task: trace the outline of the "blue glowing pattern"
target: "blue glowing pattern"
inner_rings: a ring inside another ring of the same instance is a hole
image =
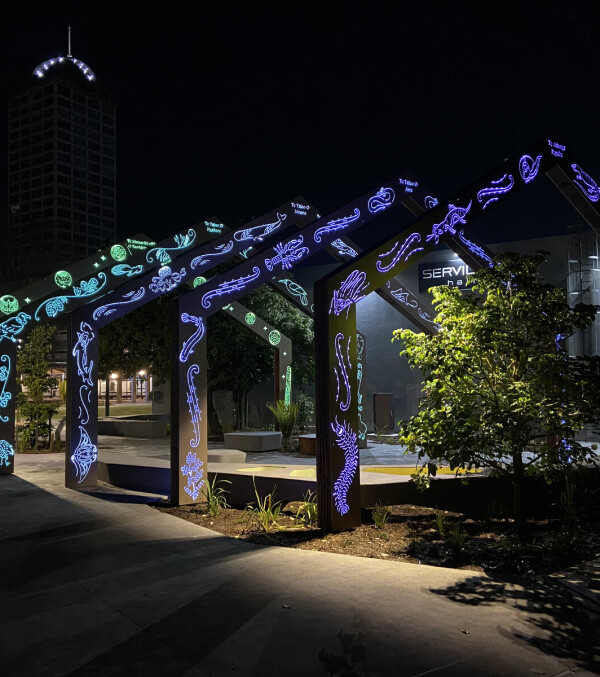
[[[382,188],[377,193],[368,200],[368,208],[371,213],[376,213],[379,211],[389,208],[393,203],[395,199],[395,194],[392,188]]]
[[[91,68],[87,64],[80,60],[69,56],[66,57],[60,56],[58,57],[52,58],[45,61],[40,64],[33,70],[32,75],[35,75],[39,78],[43,78],[48,70],[52,67],[68,61],[74,64],[82,73],[87,80],[91,82],[95,80],[95,75]]]
[[[353,248],[342,240],[338,238],[331,243],[333,247],[335,247],[339,254],[343,256],[348,256],[352,258],[358,256],[358,252]]]
[[[435,208],[439,203],[438,199],[437,198],[433,196],[427,195],[424,199],[424,205],[427,210],[429,210]]]
[[[204,254],[194,258],[191,262],[191,268],[194,269],[207,263],[211,258],[225,255],[232,251],[234,244],[233,240],[229,240],[228,242],[219,245],[215,247],[215,252],[208,254]]]
[[[341,515],[345,515],[349,511],[349,507],[347,501],[347,494],[357,470],[359,457],[357,439],[357,435],[345,420],[341,425],[336,418],[331,424],[331,428],[337,437],[336,443],[344,453],[345,460],[343,469],[334,484],[333,496],[337,510]]]
[[[499,197],[510,191],[514,185],[514,179],[512,175],[508,174],[506,174],[500,179],[491,181],[492,185],[481,190],[477,193],[477,198],[478,202],[483,203],[482,209],[486,209],[487,206],[493,202],[497,201]],[[504,181],[506,183],[502,185]]]
[[[143,271],[144,267],[140,264],[133,266],[126,264],[119,264],[112,267],[111,272],[114,276],[123,276],[132,277],[139,274]]]
[[[196,328],[194,332],[184,343],[181,351],[180,352],[179,359],[182,364],[187,362],[188,359],[197,343],[202,340],[205,332],[205,326],[202,318],[191,315],[187,313],[182,313],[181,318],[181,322],[195,324]]]
[[[562,344],[567,335],[566,334],[558,333],[555,337],[555,347],[557,351],[563,353],[564,351],[564,347]]]
[[[303,306],[308,306],[308,296],[306,290],[300,285],[294,281],[288,278],[278,280],[279,283],[284,285],[287,289],[290,294],[298,298]]]
[[[233,293],[243,290],[248,284],[259,277],[260,273],[260,268],[254,266],[251,273],[248,275],[221,283],[217,288],[206,293],[204,295],[201,302],[202,306],[207,309],[211,307],[211,298]]]
[[[197,394],[195,385],[194,384],[194,378],[200,371],[198,364],[193,364],[188,368],[187,375],[187,384],[188,388],[187,395],[187,401],[192,425],[194,433],[194,438],[190,440],[190,446],[196,448],[200,442],[200,424],[201,416]]]
[[[77,333],[77,341],[72,351],[72,356],[76,358],[77,373],[80,378],[82,383],[79,389],[79,414],[80,423],[85,424],[89,423],[89,411],[87,407],[90,403],[91,393],[94,385],[92,377],[93,367],[93,361],[88,359],[88,346],[94,340],[95,336],[91,326],[86,322],[81,322],[79,330]]]
[[[161,247],[150,249],[146,255],[146,260],[151,264],[155,259],[162,264],[168,264],[171,260],[170,252],[180,251],[186,249],[193,244],[196,238],[196,234],[195,230],[190,228],[186,234],[178,234],[174,236],[176,247]]]
[[[128,292],[124,294],[121,301],[106,304],[95,309],[93,313],[93,319],[96,320],[100,317],[104,316],[108,316],[116,312],[120,306],[134,303],[144,297],[146,288],[142,287],[140,289]]]
[[[201,467],[203,463],[194,452],[188,452],[186,459],[186,464],[181,467],[181,473],[183,477],[187,477],[187,484],[184,488],[184,491],[191,497],[193,501],[196,501],[200,493],[200,490],[204,483],[203,475],[204,471]]]
[[[485,252],[482,247],[477,245],[465,237],[464,233],[464,229],[458,232],[458,236],[461,241],[469,250],[473,254],[477,256],[486,262],[491,269],[494,265],[492,260]]]
[[[272,223],[260,225],[234,232],[234,239],[239,242],[250,240],[254,242],[260,242],[268,235],[279,228],[283,222],[287,219],[287,214],[281,214],[277,213],[277,220]]]
[[[342,342],[345,338],[342,333],[338,333],[334,339],[335,349],[335,353],[338,365],[334,367],[334,372],[336,377],[337,383],[336,401],[342,411],[347,411],[350,405],[351,399],[351,388],[346,367],[345,358],[350,370],[352,366],[350,360],[350,336],[348,339],[344,356],[341,346]],[[342,402],[340,399],[340,388],[342,381],[345,389],[345,398]]]
[[[78,481],[79,484],[86,478],[92,465],[97,461],[97,448],[92,442],[86,430],[81,425],[79,426],[80,440],[71,458],[72,463],[74,464]]]
[[[6,440],[1,439],[0,442],[0,466],[5,465],[6,467],[10,467],[11,463],[10,457],[14,457],[14,449],[12,445]]]
[[[362,418],[362,413],[364,409],[363,400],[363,395],[361,391],[363,372],[364,348],[365,348],[364,337],[359,333],[357,333],[357,372],[356,376],[357,382],[357,389],[356,393],[357,397],[358,427],[358,435],[359,439],[364,440],[366,439],[367,427]]]
[[[405,240],[401,246],[399,241],[396,242],[389,251],[379,255],[379,258],[382,259],[391,255],[393,260],[386,264],[381,261],[377,261],[376,265],[377,271],[385,273],[392,269],[401,260],[406,261],[409,257],[411,255],[424,249],[420,247],[413,248],[412,246],[421,242],[421,236],[417,233],[411,233]]]
[[[9,318],[0,324],[0,342],[5,339],[8,339],[14,343],[17,342],[16,336],[22,332],[29,320],[31,320],[31,316],[24,312],[20,312],[16,316]]]
[[[521,176],[525,183],[529,183],[535,179],[538,173],[542,156],[541,154],[537,156],[535,162],[532,157],[526,154],[521,157],[519,163],[519,171]]]
[[[556,157],[560,158],[564,157],[564,153],[566,150],[566,146],[548,139],[548,144],[551,150],[551,154]]]
[[[366,273],[356,270],[351,272],[347,278],[341,284],[339,290],[334,290],[333,293],[329,314],[333,313],[339,316],[345,309],[347,318],[350,307],[363,299],[367,295],[361,293],[371,284],[366,281]]]
[[[12,392],[6,390],[11,372],[11,362],[9,354],[4,354],[0,357],[0,361],[6,363],[0,366],[0,384],[2,384],[2,389],[0,392],[0,409],[6,408],[12,399]],[[0,421],[5,422],[9,422],[9,417],[0,414]]]
[[[412,295],[409,291],[406,291],[401,287],[396,290],[390,290],[391,295],[398,301],[409,307],[414,309],[418,307],[418,302]]]
[[[173,290],[179,285],[186,273],[185,267],[180,269],[179,273],[172,271],[169,266],[164,266],[158,270],[158,275],[153,277],[151,282],[148,287],[153,293],[166,292]]]
[[[471,200],[467,206],[468,207],[461,208],[451,204],[448,205],[448,210],[447,214],[442,222],[434,224],[433,225],[431,234],[427,236],[426,241],[434,240],[436,245],[439,243],[439,239],[444,233],[449,232],[454,235],[456,234],[455,224],[459,223],[466,224],[466,214],[470,211],[472,204]]]
[[[53,318],[63,311],[69,299],[84,298],[92,296],[102,290],[106,284],[107,277],[104,273],[100,272],[97,276],[81,282],[79,286],[73,288],[73,295],[62,295],[48,299],[39,305],[34,314],[35,321],[39,321],[39,313],[44,308],[48,318]]]
[[[323,235],[335,231],[346,228],[350,224],[359,219],[361,213],[359,209],[355,207],[353,214],[345,217],[343,217],[329,221],[326,226],[323,226],[317,229],[314,234],[314,240],[316,243],[320,243]]]
[[[592,202],[597,202],[600,198],[600,189],[598,185],[591,176],[582,170],[580,166],[576,164],[572,164],[571,167],[575,173],[575,177],[573,180],[583,194]]]
[[[246,259],[247,259],[250,253],[253,249],[253,247],[251,246],[241,251],[239,255],[243,258]]]
[[[273,249],[277,255],[271,259],[265,258],[265,264],[268,270],[272,271],[276,265],[281,264],[282,269],[290,269],[296,262],[309,253],[309,249],[303,245],[303,236],[301,235],[297,238],[284,243],[278,243]]]

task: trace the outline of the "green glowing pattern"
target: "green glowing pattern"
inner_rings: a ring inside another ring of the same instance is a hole
[[[268,337],[269,343],[274,346],[278,345],[279,344],[281,340],[281,336],[280,332],[276,330],[272,330],[269,334]]]
[[[129,249],[140,250],[145,251],[151,247],[155,246],[156,242],[152,241],[147,241],[127,238],[127,244]],[[111,252],[112,255],[112,249]]]
[[[73,281],[71,274],[67,271],[61,270],[55,273],[54,280],[56,285],[61,288],[64,289],[72,285]]]
[[[286,369],[286,377],[285,375],[286,380],[284,400],[285,404],[289,405],[291,401],[291,393],[292,375],[292,371],[291,366],[287,366]]]
[[[7,314],[13,313],[19,310],[19,302],[14,296],[10,295],[5,295],[0,298],[0,312]]]
[[[205,283],[207,280],[206,278],[202,276],[197,276],[193,281],[193,286],[194,288],[199,286]]]
[[[245,316],[245,320],[248,325],[253,325],[256,321],[256,316],[253,312],[248,312]]]
[[[124,261],[127,257],[128,254],[126,248],[118,244],[116,244],[111,247],[110,252],[111,256],[115,261],[120,262]]]

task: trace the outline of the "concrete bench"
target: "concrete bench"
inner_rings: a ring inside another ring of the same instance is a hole
[[[282,434],[278,431],[261,431],[257,432],[240,432],[226,433],[224,436],[224,442],[227,447],[247,452],[261,452],[278,450],[281,448]]]
[[[208,449],[208,463],[245,463],[246,459],[246,453],[243,451],[235,449]]]
[[[316,434],[305,434],[298,436],[299,445],[299,449],[300,453],[307,455],[316,455]]]

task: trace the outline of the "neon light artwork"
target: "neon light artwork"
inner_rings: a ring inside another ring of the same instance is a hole
[[[245,316],[245,321],[248,325],[252,325],[255,324],[256,320],[256,315],[252,312],[248,312]]]
[[[413,245],[421,242],[421,236],[417,233],[413,233],[409,235],[398,249],[399,241],[397,241],[389,251],[379,255],[379,259],[393,255],[392,259],[389,263],[385,264],[381,261],[377,261],[376,267],[379,272],[386,272],[392,269],[403,257],[406,262],[410,255],[422,250],[424,247],[412,248]]]
[[[348,256],[352,258],[356,257],[359,253],[349,245],[342,240],[338,238],[331,243],[332,246],[335,247],[339,254],[343,256]]]
[[[379,211],[389,208],[393,203],[395,199],[395,192],[390,188],[382,188],[377,193],[368,200],[368,208],[371,213],[376,213]]]
[[[123,276],[132,277],[139,274],[143,272],[144,268],[143,265],[139,264],[134,266],[131,266],[127,264],[119,264],[112,267],[111,272],[114,276]]]
[[[102,290],[106,284],[107,276],[101,272],[97,277],[93,277],[88,280],[81,281],[80,285],[73,288],[73,294],[54,297],[46,300],[39,305],[34,314],[35,320],[39,321],[39,314],[42,309],[45,310],[47,317],[52,318],[56,317],[63,310],[69,299],[84,298],[92,296]]]
[[[28,321],[32,319],[31,316],[24,312],[21,312],[16,316],[9,318],[0,324],[0,342],[5,339],[8,339],[15,343],[17,342],[16,336],[22,332]]]
[[[77,374],[81,380],[81,384],[79,388],[79,412],[78,414],[81,424],[87,424],[89,421],[89,413],[88,406],[90,402],[91,393],[94,386],[92,377],[93,367],[93,361],[88,359],[88,346],[94,340],[95,335],[90,325],[86,322],[81,322],[79,330],[77,333],[77,341],[72,351],[72,356],[76,358]]]
[[[203,284],[207,281],[207,278],[206,278],[202,276],[197,276],[193,281],[193,287],[195,288]]]
[[[14,457],[14,449],[12,445],[6,440],[1,439],[0,442],[0,466],[4,465],[8,468],[11,464],[10,457]]]
[[[244,258],[247,259],[249,255],[250,251],[254,250],[253,249],[253,247],[251,246],[241,251],[239,255]]]
[[[196,448],[200,442],[200,422],[201,416],[196,389],[194,383],[194,378],[200,371],[198,364],[193,364],[188,368],[187,375],[187,384],[188,388],[187,393],[187,401],[194,433],[194,438],[190,440],[190,446]]]
[[[2,384],[2,389],[0,392],[0,409],[6,408],[12,399],[12,392],[6,390],[11,370],[11,362],[9,354],[4,354],[0,357],[0,361],[6,363],[0,366],[0,384]],[[0,421],[5,422],[9,422],[9,417],[0,414]]]
[[[576,164],[572,164],[571,167],[575,173],[575,177],[573,181],[584,195],[592,202],[597,202],[600,198],[600,189],[598,185],[591,176],[582,170],[580,166]]]
[[[180,363],[186,363],[194,348],[203,337],[205,332],[205,326],[202,318],[191,315],[187,313],[182,313],[181,318],[181,322],[186,323],[191,323],[196,326],[196,330],[184,343],[179,356]]]
[[[285,389],[284,402],[287,405],[289,405],[291,401],[292,372],[292,368],[288,365],[286,368],[286,373],[285,377],[286,381]]]
[[[317,229],[314,234],[314,240],[316,243],[320,243],[323,235],[342,229],[346,228],[349,224],[354,222],[359,219],[361,213],[359,209],[355,207],[353,214],[345,217],[343,217],[329,221],[326,226],[323,226]]]
[[[505,174],[503,177],[497,180],[491,181],[491,186],[480,190],[477,194],[477,198],[478,202],[483,203],[482,209],[486,209],[487,206],[493,202],[497,201],[499,197],[511,190],[514,185],[514,180],[513,176],[509,174]]]
[[[204,483],[203,475],[204,471],[201,467],[203,463],[194,452],[188,452],[186,459],[186,464],[181,467],[181,473],[183,477],[187,477],[187,484],[184,488],[184,490],[195,502],[200,494],[200,490]]]
[[[49,69],[54,66],[67,61],[72,63],[80,70],[87,80],[91,82],[95,80],[95,75],[91,68],[87,64],[80,60],[69,56],[66,57],[60,56],[45,61],[37,66],[31,74],[43,78]]]
[[[466,208],[457,207],[452,204],[448,204],[448,210],[447,214],[442,222],[434,224],[433,225],[431,234],[427,236],[426,241],[434,240],[438,245],[440,236],[447,232],[452,234],[456,234],[456,230],[454,226],[458,223],[466,224],[466,215],[472,207],[472,201],[470,201]]]
[[[154,293],[171,291],[179,285],[186,273],[185,267],[180,269],[179,273],[172,271],[169,266],[164,266],[158,270],[158,275],[153,277],[151,282],[147,287]]]
[[[200,255],[192,260],[190,265],[192,269],[194,269],[205,264],[211,258],[225,255],[232,251],[234,244],[233,240],[231,240],[226,243],[221,244],[215,247],[215,251],[213,253]]]
[[[337,385],[336,402],[339,402],[340,409],[345,412],[349,408],[351,400],[351,388],[346,367],[346,363],[344,358],[344,354],[341,347],[342,343],[345,338],[342,333],[338,333],[334,340],[336,357],[339,365],[334,366],[334,371],[337,381]],[[348,365],[348,369],[351,369],[350,354],[350,336],[347,342],[345,353],[345,357]],[[345,389],[345,399],[340,402],[340,386],[343,381]]]
[[[251,273],[248,275],[221,283],[217,288],[206,293],[202,298],[201,305],[207,309],[211,307],[211,298],[233,293],[237,291],[241,291],[248,284],[259,277],[260,273],[260,268],[254,266]]]
[[[435,197],[427,195],[424,199],[424,204],[425,208],[429,210],[432,209],[438,205],[439,203],[438,199]]]
[[[281,340],[281,335],[279,331],[277,330],[272,330],[269,334],[268,336],[268,340],[271,345],[275,346],[279,345],[279,344]]]
[[[359,426],[358,431],[358,438],[362,440],[366,440],[367,426],[362,419],[362,413],[364,408],[363,403],[363,395],[361,390],[363,375],[363,364],[365,343],[364,342],[364,337],[359,333],[357,333],[357,372],[356,376],[357,382],[357,400],[358,422]]]
[[[294,263],[309,253],[309,248],[301,246],[303,243],[303,236],[301,235],[296,239],[291,240],[285,243],[279,243],[272,248],[277,255],[270,259],[265,259],[265,264],[268,270],[272,271],[276,265],[281,264],[282,269],[288,269],[292,267]]]
[[[116,312],[120,306],[134,303],[144,297],[146,288],[142,287],[140,289],[128,292],[122,296],[123,300],[103,305],[94,310],[93,315],[93,319],[97,320],[99,317],[108,316]]]
[[[123,245],[116,244],[111,247],[110,252],[111,257],[118,262],[122,262],[127,259],[128,254],[127,250]]]
[[[331,428],[337,437],[336,443],[344,453],[344,466],[339,476],[334,483],[333,497],[337,511],[343,516],[350,510],[347,501],[347,495],[358,466],[358,460],[359,456],[358,452],[357,435],[345,420],[341,425],[336,418],[331,424]]]
[[[190,228],[186,234],[178,234],[173,237],[176,247],[161,247],[150,249],[146,255],[146,259],[150,264],[155,260],[154,258],[156,255],[156,260],[163,265],[168,264],[171,260],[170,252],[180,251],[185,249],[192,245],[196,238],[196,234],[195,230]]]
[[[361,293],[368,287],[370,283],[365,283],[366,279],[366,273],[356,270],[351,272],[347,278],[341,284],[339,290],[334,289],[329,314],[333,313],[339,316],[345,309],[346,313],[346,319],[348,316],[349,308],[364,298],[366,294]]]
[[[288,278],[278,280],[279,283],[284,285],[287,289],[290,294],[298,298],[303,306],[308,306],[308,296],[306,290],[300,285],[294,281]]]
[[[551,154],[556,157],[560,158],[564,157],[564,153],[566,150],[566,146],[548,139],[548,144],[551,150]]]
[[[391,295],[397,300],[402,303],[408,307],[413,308],[418,308],[418,302],[414,297],[409,300],[409,296],[413,296],[408,291],[404,291],[401,286],[398,290],[390,290]]]
[[[67,271],[62,270],[56,272],[54,276],[54,281],[57,286],[64,289],[72,285],[73,281],[71,274]]]
[[[494,265],[492,260],[485,252],[482,248],[466,238],[464,234],[464,230],[458,232],[459,239],[463,242],[472,253],[482,259],[487,263],[491,269]]]
[[[79,428],[80,440],[71,458],[76,470],[76,475],[79,484],[86,478],[93,463],[97,462],[97,448],[92,442],[86,430],[80,424]]]
[[[529,183],[535,179],[538,173],[542,156],[541,154],[537,156],[535,162],[532,157],[528,155],[523,155],[519,161],[519,172],[525,183]]]
[[[254,242],[260,242],[268,235],[272,232],[278,229],[287,218],[287,214],[281,214],[277,213],[277,219],[275,222],[256,226],[235,232],[233,238],[239,242],[250,240]]]
[[[19,302],[14,296],[10,295],[5,295],[0,298],[0,312],[1,312],[7,315],[17,312],[19,309]]]

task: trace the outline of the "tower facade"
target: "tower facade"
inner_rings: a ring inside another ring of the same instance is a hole
[[[68,56],[48,59],[33,70],[30,82],[8,99],[8,200],[7,277],[14,281],[25,282],[67,265],[93,252],[107,243],[116,240],[116,131],[115,106],[108,93],[98,85],[93,71],[83,62],[72,57],[69,50]]]

